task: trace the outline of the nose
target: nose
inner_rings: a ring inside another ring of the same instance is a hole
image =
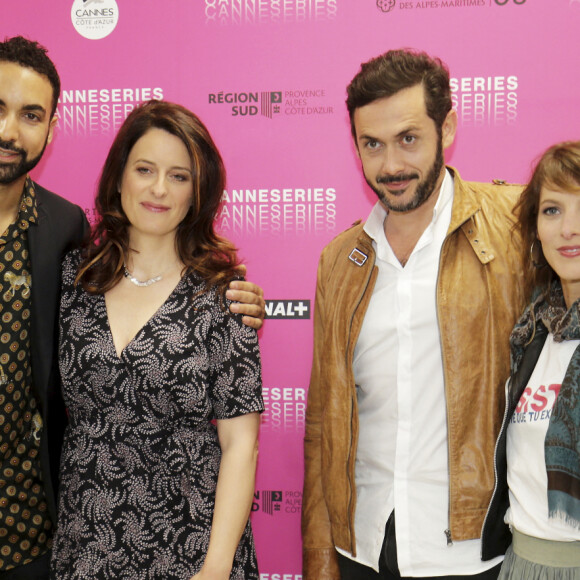
[[[565,212],[561,224],[561,232],[562,236],[566,239],[570,239],[579,234],[580,234],[580,208],[576,208],[575,211]]]
[[[154,196],[158,198],[161,198],[165,196],[167,192],[166,185],[166,176],[161,172],[159,172],[154,181],[151,189]]]
[[[392,176],[404,172],[404,166],[403,157],[396,147],[385,147],[383,157],[381,171],[382,169],[383,174]]]
[[[0,137],[3,141],[14,142],[17,140],[18,132],[17,125],[16,121],[12,115],[7,114],[0,116]]]

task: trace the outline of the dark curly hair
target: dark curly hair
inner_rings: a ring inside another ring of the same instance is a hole
[[[419,52],[409,49],[398,49],[389,51],[362,64],[360,69],[347,88],[347,98],[346,103],[349,114],[352,134],[356,142],[356,133],[354,123],[354,111],[379,99],[390,97],[404,89],[423,84],[426,108],[428,116],[435,122],[439,135],[441,132],[443,123],[452,107],[449,73],[445,64],[439,58],[432,58],[423,52]]]
[[[53,95],[51,118],[54,116],[60,95],[61,87],[60,78],[54,64],[48,56],[48,50],[37,42],[29,40],[21,36],[6,38],[0,44],[0,62],[11,62],[23,67],[29,68],[42,75],[47,77],[52,87]]]
[[[122,207],[118,186],[121,182],[129,154],[136,142],[152,128],[161,129],[179,138],[184,144],[190,156],[193,179],[192,204],[176,231],[176,250],[187,271],[194,271],[205,280],[207,287],[216,286],[224,293],[230,280],[236,277],[238,264],[235,246],[215,233],[214,224],[225,186],[225,168],[220,154],[207,129],[196,115],[180,105],[162,101],[152,100],[135,108],[124,121],[111,147],[100,176],[96,200],[98,221],[84,250],[76,280],[88,293],[103,294],[116,285],[124,275],[123,267],[129,256],[129,221]]]

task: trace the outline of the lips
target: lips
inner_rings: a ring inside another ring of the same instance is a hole
[[[561,256],[568,258],[574,258],[580,256],[580,246],[564,246],[558,248],[558,252],[559,252]]]
[[[392,194],[401,193],[408,187],[411,182],[411,180],[404,180],[406,181],[390,182],[387,184],[385,184],[385,186]]]
[[[12,150],[8,150],[3,148],[0,148],[0,161],[4,162],[9,161],[17,160],[21,157],[20,153],[17,152]]]
[[[155,204],[150,202],[142,202],[141,204],[145,209],[154,213],[162,213],[168,211],[170,208],[167,206],[159,204]]]
[[[409,173],[410,174],[402,174],[392,176],[385,175],[377,177],[377,183],[384,185],[389,192],[394,195],[402,195],[414,179],[418,179],[418,175]]]

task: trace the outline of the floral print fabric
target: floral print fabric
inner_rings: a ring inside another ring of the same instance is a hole
[[[81,253],[74,251],[64,261],[60,324],[60,363],[64,396],[70,419],[63,448],[58,523],[54,541],[52,565],[54,575],[60,579],[116,578],[121,579],[188,579],[201,568],[208,546],[221,453],[214,419],[224,419],[262,410],[260,358],[256,332],[242,324],[239,316],[232,315],[214,291],[203,292],[203,282],[193,274],[184,276],[167,300],[118,356],[110,333],[104,296],[88,294],[73,283]],[[259,579],[249,521],[236,552],[231,579]]]

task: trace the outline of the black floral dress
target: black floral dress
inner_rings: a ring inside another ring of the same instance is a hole
[[[188,579],[201,568],[208,546],[221,453],[214,419],[225,419],[262,409],[260,358],[256,334],[222,306],[215,292],[198,293],[204,285],[195,275],[184,276],[167,300],[118,356],[114,348],[103,295],[92,296],[73,284],[80,255],[77,250],[66,257],[63,267],[63,291],[61,300],[59,356],[65,402],[68,408],[70,423],[66,430],[60,473],[59,515],[53,548],[52,575],[59,579]],[[235,556],[231,579],[259,579],[251,529],[248,522]]]

